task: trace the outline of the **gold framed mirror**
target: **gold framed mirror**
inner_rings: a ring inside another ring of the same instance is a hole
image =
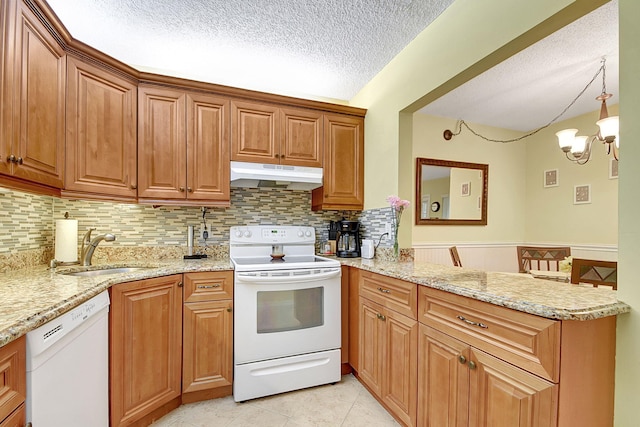
[[[488,168],[488,164],[483,164],[424,158],[416,158],[416,172],[415,225],[487,225]]]

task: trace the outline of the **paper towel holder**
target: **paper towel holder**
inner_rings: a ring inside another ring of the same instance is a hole
[[[59,266],[63,266],[80,265],[80,260],[65,262],[56,260],[55,257],[50,261],[50,265],[49,263],[51,269],[54,269]],[[68,211],[64,213],[64,219],[70,219],[70,217]]]

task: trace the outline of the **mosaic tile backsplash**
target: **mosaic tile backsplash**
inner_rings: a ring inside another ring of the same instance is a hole
[[[15,269],[15,258],[12,266],[6,259],[20,253],[22,259],[17,263],[47,263],[52,257],[52,252],[55,220],[63,218],[66,211],[71,218],[78,219],[79,239],[89,227],[96,227],[94,234],[111,233],[116,234],[116,242],[103,242],[96,252],[96,259],[101,259],[100,252],[129,251],[136,247],[186,246],[187,225],[193,225],[198,237],[203,221],[203,213],[200,208],[188,207],[154,207],[147,205],[68,200],[30,194],[2,189],[0,196],[0,270]],[[235,225],[309,225],[315,227],[318,244],[328,237],[328,222],[344,219],[361,221],[362,238],[374,239],[376,243],[385,230],[385,223],[392,219],[389,207],[362,212],[342,211],[321,211],[315,212],[311,210],[311,193],[307,191],[255,188],[233,188],[231,195],[231,208],[207,208],[205,219],[209,236],[206,242],[200,238],[196,239],[196,246],[209,248],[206,253],[216,252],[215,246],[228,246],[229,228]],[[393,243],[388,235],[381,242],[379,247],[390,247]]]

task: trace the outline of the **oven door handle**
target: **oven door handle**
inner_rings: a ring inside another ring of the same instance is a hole
[[[294,275],[272,276],[258,276],[247,273],[236,273],[236,277],[243,282],[254,283],[272,283],[276,282],[280,283],[303,282],[312,282],[337,277],[341,275],[341,270],[337,268],[337,270],[324,273],[304,275]]]

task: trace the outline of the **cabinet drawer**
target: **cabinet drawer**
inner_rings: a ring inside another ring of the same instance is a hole
[[[392,310],[410,317],[415,320],[417,317],[417,285],[412,283],[369,272],[363,271],[360,275],[360,285],[359,294],[364,297],[376,302]]]
[[[233,272],[229,271],[217,271],[213,272],[184,273],[184,302],[190,302],[207,301],[229,299],[233,299]]]
[[[25,401],[26,391],[26,337],[24,336],[0,348],[0,422],[8,416]]]
[[[488,303],[425,287],[419,287],[419,321],[473,346],[541,377],[555,382],[559,381],[560,341],[560,322],[520,312]]]

